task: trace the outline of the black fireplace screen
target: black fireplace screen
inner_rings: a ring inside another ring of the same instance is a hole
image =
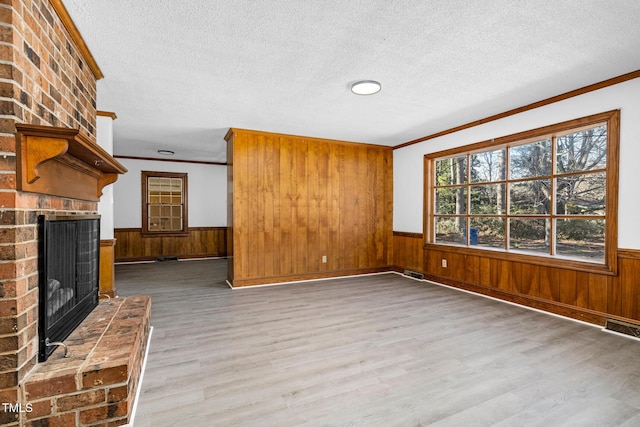
[[[45,361],[56,347],[47,343],[63,341],[98,304],[100,231],[100,215],[66,216],[40,215],[39,220],[39,361]]]

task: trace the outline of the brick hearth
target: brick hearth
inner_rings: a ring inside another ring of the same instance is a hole
[[[134,401],[149,334],[151,301],[148,295],[112,299],[109,303],[102,299],[99,305],[65,341],[68,347],[68,358],[63,357],[64,349],[58,348],[46,362],[40,363],[25,379],[20,388],[20,396],[22,423],[28,426],[116,426],[128,423]]]

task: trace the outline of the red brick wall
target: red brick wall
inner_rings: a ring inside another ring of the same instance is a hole
[[[0,65],[0,78],[11,80],[0,85],[0,95],[13,99],[0,102],[0,108],[4,126],[0,126],[0,130],[11,134],[16,132],[12,126],[14,122],[79,128],[85,134],[95,140],[96,112],[96,79],[82,57],[48,0],[0,0],[0,22],[13,24],[12,30],[4,27],[0,30],[0,54],[3,60],[13,63]]]
[[[95,142],[96,110],[96,79],[48,0],[0,0],[0,110],[0,405],[4,402],[18,402],[18,386],[37,363],[37,215],[41,213],[96,212],[97,203],[16,191],[16,164],[15,123],[23,123],[77,128]],[[15,414],[4,411],[0,408],[0,425],[17,425],[18,419]]]

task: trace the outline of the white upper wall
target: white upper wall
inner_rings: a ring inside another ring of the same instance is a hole
[[[125,159],[121,158],[117,159],[128,169],[127,173],[119,177],[114,186],[115,228],[142,228],[141,183],[141,171],[171,172],[188,173],[188,227],[223,227],[227,225],[227,167],[222,165],[214,165],[178,162]]]
[[[394,223],[393,230],[398,231],[423,233],[423,191],[424,155],[443,150],[501,137],[519,132],[615,109],[621,109],[619,189],[618,215],[619,219],[619,248],[640,249],[640,227],[636,221],[640,210],[640,193],[637,188],[640,178],[640,168],[637,164],[640,157],[640,78],[629,81],[488,123],[399,149],[394,150]]]
[[[101,221],[100,234],[101,240],[110,240],[114,238],[114,202],[113,191],[114,183],[104,187],[102,191],[103,193],[98,204],[98,212],[101,216]],[[105,116],[96,116],[96,142],[108,153],[113,155],[113,118]]]

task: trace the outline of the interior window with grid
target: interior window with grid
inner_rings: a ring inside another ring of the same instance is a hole
[[[556,131],[546,128],[547,133],[505,143],[488,144],[480,149],[431,159],[432,171],[430,194],[433,214],[429,216],[432,229],[430,242],[570,259],[605,264],[608,233],[614,234],[615,230],[607,226],[618,199],[608,192],[607,180],[617,179],[617,172],[609,173],[609,154],[612,149],[609,121],[599,117],[601,122],[583,124],[584,120],[576,121],[576,127],[567,129],[566,122]]]
[[[142,174],[143,182],[143,193],[145,200],[143,204],[143,217],[144,229],[146,233],[181,233],[187,231],[186,218],[186,196],[187,174],[183,173],[151,172],[144,171]]]

